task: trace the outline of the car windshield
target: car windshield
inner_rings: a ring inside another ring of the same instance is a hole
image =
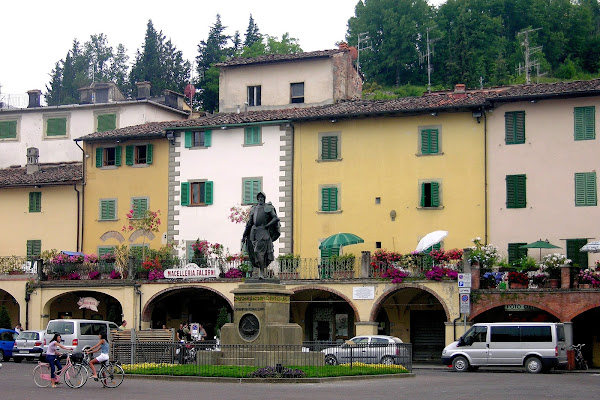
[[[74,334],[74,323],[67,321],[52,321],[48,323],[47,332],[49,334]]]
[[[35,332],[22,332],[22,333],[18,335],[17,339],[24,340],[37,340],[37,333]]]

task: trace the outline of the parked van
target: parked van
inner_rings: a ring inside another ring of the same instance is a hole
[[[479,323],[475,324],[455,342],[447,346],[442,352],[442,363],[453,367],[457,372],[472,371],[483,366],[524,366],[529,373],[537,373],[568,364],[565,340],[564,324],[559,323],[517,323]]]
[[[80,352],[97,344],[99,340],[99,333],[106,333],[109,340],[111,340],[110,331],[118,330],[118,326],[114,323],[109,321],[77,319],[58,319],[49,321],[44,336],[44,353],[46,353],[48,345],[56,333],[61,334],[62,345],[72,349],[76,352]]]

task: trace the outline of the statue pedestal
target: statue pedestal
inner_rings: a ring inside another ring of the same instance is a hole
[[[238,288],[233,290],[234,298],[234,313],[233,322],[224,325],[221,329],[221,344],[226,345],[246,344],[259,345],[302,345],[302,328],[297,324],[289,323],[290,309],[290,298],[292,292],[275,283],[242,283]]]

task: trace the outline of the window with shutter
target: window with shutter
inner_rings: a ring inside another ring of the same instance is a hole
[[[575,267],[584,268],[588,268],[588,252],[581,252],[580,249],[582,247],[587,243],[587,239],[566,239],[566,257],[571,260]]]
[[[67,117],[62,117],[60,118],[46,118],[46,136],[51,137],[66,136],[67,132]]]
[[[97,132],[103,132],[112,130],[116,129],[116,114],[103,114],[97,116]]]
[[[421,129],[421,154],[439,154],[439,133],[438,129]]]
[[[524,173],[519,175],[506,175],[506,204],[507,208],[526,208],[526,176]]]
[[[525,143],[525,112],[523,111],[505,112],[505,144],[520,144]]]
[[[113,246],[100,246],[102,247],[98,247],[98,256],[101,257],[107,254],[114,254],[115,250],[115,247]]]
[[[528,244],[526,243],[508,243],[508,263],[510,264],[519,260],[524,257],[528,256],[528,249],[526,248],[519,248],[522,246]]]
[[[338,135],[332,135],[330,136],[322,136],[321,141],[321,160],[334,160],[338,159]]]
[[[243,192],[242,198],[243,204],[257,204],[257,200],[256,197],[258,193],[262,190],[262,178],[242,178],[242,194]]]
[[[430,181],[421,183],[420,192],[421,196],[420,201],[420,206],[424,208],[436,208],[441,207],[441,184],[436,181]]]
[[[181,183],[181,190],[180,192],[181,198],[180,202],[182,206],[187,206],[191,203],[189,201],[190,183],[188,182],[185,182]]]
[[[337,187],[321,187],[321,211],[326,212],[331,212],[339,210],[338,203],[339,203],[338,198],[339,193]]]
[[[116,199],[107,199],[105,200],[100,200],[100,220],[117,220],[116,209],[117,209],[116,204]]]
[[[589,172],[587,173],[575,173],[575,206],[597,206],[596,172]]]
[[[17,137],[17,120],[7,120],[3,121],[0,121],[0,139],[13,139]]]
[[[261,128],[259,127],[246,127],[245,130],[245,139],[244,144],[247,145],[260,145],[262,141],[261,134]]]
[[[133,219],[139,219],[144,218],[147,210],[148,210],[149,200],[148,198],[132,198]]]
[[[585,140],[595,140],[595,106],[589,106],[587,107],[574,107],[574,136],[576,141]]]
[[[41,199],[42,193],[40,192],[30,192],[29,195],[29,211],[30,213],[37,212],[41,212]]]
[[[205,181],[201,182],[190,182],[191,196],[190,205],[208,205],[212,204],[213,200],[213,181]]]
[[[207,130],[203,131],[185,131],[185,148],[204,147],[211,147],[212,137],[212,130]]]
[[[27,239],[26,250],[27,259],[30,260],[38,259],[41,254],[41,240],[28,240]]]
[[[322,260],[327,259],[333,256],[339,256],[339,247],[337,248],[320,249],[321,254],[321,258]]]

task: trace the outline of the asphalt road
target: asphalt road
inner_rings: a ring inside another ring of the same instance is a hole
[[[415,370],[415,378],[390,378],[366,380],[352,379],[319,383],[233,383],[213,382],[152,379],[126,378],[122,385],[115,389],[102,388],[101,383],[90,380],[82,389],[70,389],[63,384],[56,388],[39,388],[34,384],[31,373],[36,363],[28,362],[17,364],[11,362],[3,362],[3,367],[0,371],[0,399],[38,400],[50,398],[118,400],[177,399],[245,400],[286,399],[316,400],[323,399],[362,399],[366,400],[389,399],[433,399],[437,400],[468,399],[502,400],[511,399],[588,399],[597,398],[600,392],[600,374],[556,372],[536,375],[511,371],[480,371],[473,373],[457,373],[450,370]]]

